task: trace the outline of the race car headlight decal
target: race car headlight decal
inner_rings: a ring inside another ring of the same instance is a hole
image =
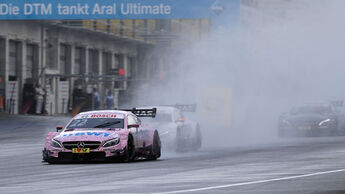
[[[104,143],[103,147],[109,147],[114,146],[118,144],[119,144],[120,140],[119,138],[116,138],[108,140]]]
[[[58,140],[52,139],[51,144],[52,147],[58,148],[62,148],[62,146],[60,142]]]
[[[331,119],[327,119],[322,121],[319,123],[319,126],[321,126],[330,122],[331,121],[333,121]]]

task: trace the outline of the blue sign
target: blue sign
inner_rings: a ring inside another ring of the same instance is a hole
[[[215,15],[219,14],[223,11],[221,5],[215,4],[215,0],[1,0],[0,5],[0,20],[59,20],[74,19],[72,20],[87,19],[165,19],[184,18],[188,19],[199,18],[210,18]]]

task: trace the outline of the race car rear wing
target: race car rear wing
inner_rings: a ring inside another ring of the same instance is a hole
[[[196,112],[197,105],[195,104],[185,105],[179,104],[174,105],[172,106],[178,109],[182,112]]]
[[[158,108],[146,109],[140,109],[135,108],[131,109],[120,109],[118,110],[124,111],[131,112],[137,116],[138,117],[150,117],[154,118],[156,117],[157,109]]]

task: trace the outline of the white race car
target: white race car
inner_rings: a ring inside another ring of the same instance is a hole
[[[157,106],[157,113],[155,119],[145,118],[145,121],[150,123],[150,127],[151,126],[158,129],[162,142],[162,146],[168,149],[174,149],[177,151],[182,151],[197,150],[201,148],[202,142],[202,135],[200,127],[198,123],[186,118],[183,112],[196,112],[196,105],[175,105],[173,106]]]

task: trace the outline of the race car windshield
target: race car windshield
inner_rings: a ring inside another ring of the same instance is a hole
[[[68,129],[76,129],[89,128],[87,129],[96,128],[124,128],[124,121],[123,119],[107,118],[83,118],[81,119],[77,119],[73,120],[67,128]]]
[[[295,114],[326,114],[331,112],[331,108],[326,106],[302,106],[304,107],[299,107],[295,109],[292,110],[292,113]]]

